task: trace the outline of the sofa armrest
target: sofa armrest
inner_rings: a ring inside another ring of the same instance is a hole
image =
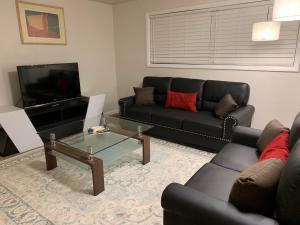
[[[252,105],[248,105],[239,108],[233,112],[226,116],[225,121],[224,119],[224,124],[223,139],[225,139],[231,141],[232,135],[233,128],[239,125],[242,126],[250,127],[251,125],[252,119],[255,109]]]
[[[238,126],[234,128],[232,137],[232,141],[239,144],[246,145],[250,147],[258,148],[256,144],[258,139],[262,132],[262,130],[251,128],[239,126]]]
[[[162,195],[162,206],[166,212],[170,213],[183,218],[187,221],[193,221],[193,224],[218,225],[279,225],[276,221],[270,218],[257,214],[252,214],[240,212],[238,209],[231,204],[211,197],[203,193],[188,187],[179,184],[173,183],[168,186],[165,190]],[[165,220],[166,224],[169,223]]]
[[[239,108],[228,115],[227,117],[230,117],[236,120],[237,121],[237,125],[249,127],[251,127],[252,118],[255,111],[255,110],[254,106],[250,105],[248,105]]]
[[[135,102],[135,96],[128,96],[130,97],[121,98],[119,101],[119,107],[120,115],[124,117],[126,117],[126,112],[128,107],[132,106]]]

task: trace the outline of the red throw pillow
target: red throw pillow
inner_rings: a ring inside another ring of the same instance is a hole
[[[196,103],[197,93],[184,93],[178,92],[168,91],[167,96],[167,100],[165,106],[167,108],[172,108],[183,109],[194,112],[197,112],[196,105]]]
[[[284,131],[278,135],[263,151],[258,161],[261,161],[266,160],[272,158],[276,158],[286,161],[288,160],[289,152],[288,145],[289,147],[289,131]]]

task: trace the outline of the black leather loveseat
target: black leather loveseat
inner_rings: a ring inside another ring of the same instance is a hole
[[[173,183],[168,186],[163,193],[162,198],[162,206],[164,209],[164,225],[300,225],[300,140],[298,140],[300,135],[300,114],[298,114],[292,127],[290,136],[289,145],[291,152],[286,166],[281,175],[277,193],[274,217],[270,218],[259,214],[253,214],[241,212],[233,205],[228,202],[230,192],[235,179],[239,176],[240,172],[256,162],[258,158],[258,152],[256,147],[256,143],[261,131],[249,128],[241,127],[236,127],[233,134],[233,143],[229,143],[214,157],[212,161],[204,166],[184,185],[177,184]]]
[[[149,135],[177,142],[209,149],[217,151],[223,147],[226,143],[230,142],[232,134],[232,130],[235,126],[240,125],[250,127],[255,108],[251,105],[247,105],[250,93],[250,88],[248,84],[244,83],[220,81],[178,78],[164,77],[145,77],[143,81],[143,87],[155,87],[154,98],[156,104],[144,106],[136,105],[134,96],[123,98],[119,100],[120,112],[121,117],[146,123],[154,124],[156,126],[147,133]],[[198,111],[197,113],[181,110],[164,108],[167,92],[169,90],[180,92],[197,92],[198,94],[196,107]],[[240,107],[235,111],[230,114],[223,120],[216,118],[213,112],[216,105],[223,96],[228,93],[231,94]]]

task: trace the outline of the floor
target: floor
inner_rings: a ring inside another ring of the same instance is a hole
[[[18,155],[20,154],[15,154],[15,155],[3,157],[0,156],[0,161],[2,161],[11,157],[13,157]]]
[[[30,225],[34,224],[63,225],[69,224],[76,225],[115,225],[119,224],[126,225],[161,225],[163,220],[163,211],[160,204],[162,192],[167,185],[174,182],[184,184],[198,169],[211,160],[214,154],[161,140],[151,138],[151,162],[146,165],[141,165],[142,151],[141,147],[116,161],[107,167],[105,171],[105,191],[97,196],[92,196],[92,185],[91,172],[67,161],[58,159],[58,168],[50,171],[46,171],[44,149],[38,149],[0,161],[0,225]]]

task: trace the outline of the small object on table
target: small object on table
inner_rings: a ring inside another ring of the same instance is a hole
[[[97,126],[89,128],[88,129],[88,134],[92,134],[91,135],[93,134],[102,133],[106,131],[105,127],[103,126]]]
[[[88,130],[88,134],[91,134],[89,135],[93,134],[93,129],[92,128],[88,128],[87,132]]]

